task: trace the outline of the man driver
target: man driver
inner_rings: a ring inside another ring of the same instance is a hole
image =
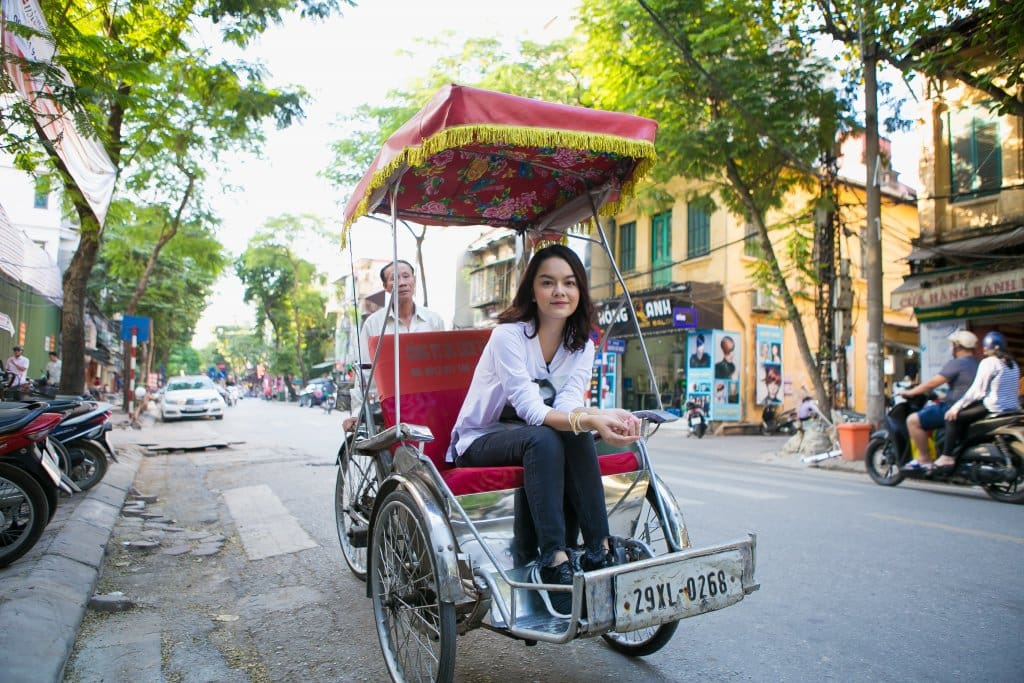
[[[424,332],[444,330],[444,323],[440,316],[426,308],[415,304],[414,300],[416,288],[415,271],[411,264],[400,259],[397,263],[398,277],[397,292],[399,327],[400,332]],[[362,363],[371,363],[373,358],[369,351],[369,338],[387,332],[393,333],[396,327],[390,304],[367,317],[362,326],[359,339]],[[363,398],[357,381],[351,390],[351,416],[343,420],[343,428],[347,431],[352,430],[358,422],[363,405]],[[394,263],[389,263],[380,270],[381,283],[386,292],[391,293],[394,284],[393,269]]]
[[[931,391],[944,384],[948,384],[949,388],[944,400],[940,403],[933,402],[907,418],[908,431],[917,449],[917,457],[902,468],[906,471],[918,471],[930,469],[932,465],[929,446],[929,432],[944,425],[944,418],[948,409],[963,396],[973,382],[979,363],[974,356],[974,350],[978,342],[976,335],[966,330],[958,330],[947,337],[952,345],[953,358],[948,361],[936,375],[914,388],[901,392],[902,397],[907,398],[923,395],[927,396]]]

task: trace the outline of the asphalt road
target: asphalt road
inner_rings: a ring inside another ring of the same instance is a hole
[[[653,656],[633,661],[610,650],[599,640],[530,647],[489,632],[476,631],[458,639],[458,681],[609,680],[678,681],[1020,681],[1024,667],[1024,599],[1020,567],[1024,565],[1024,507],[990,502],[979,489],[953,489],[927,485],[878,488],[864,474],[803,468],[795,458],[775,456],[783,437],[708,437],[700,441],[666,429],[651,440],[655,466],[681,501],[695,545],[730,540],[751,531],[758,536],[757,578],[762,588],[734,607],[683,622],[671,643]],[[224,421],[154,425],[137,433],[137,440],[157,443],[242,442],[221,450],[156,455],[142,459],[135,488],[160,499],[148,507],[155,523],[121,517],[98,586],[104,594],[119,591],[136,603],[129,611],[88,615],[66,671],[66,681],[386,681],[365,586],[349,574],[340,554],[333,520],[334,454],[341,439],[340,414],[248,399],[230,410]],[[264,534],[267,555],[253,560],[250,540],[269,510],[275,522]],[[127,546],[146,537],[160,544],[150,549]]]

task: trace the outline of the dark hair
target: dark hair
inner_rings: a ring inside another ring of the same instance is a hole
[[[512,303],[497,317],[498,323],[525,322],[533,322],[535,336],[539,327],[539,318],[538,309],[533,292],[534,281],[542,263],[550,258],[559,257],[568,264],[573,272],[579,292],[579,299],[576,309],[567,321],[563,333],[563,344],[568,351],[579,351],[585,347],[590,335],[594,319],[594,308],[589,291],[586,271],[577,254],[569,248],[560,244],[554,244],[539,250],[534,254],[521,279]]]
[[[380,278],[383,285],[386,285],[385,277],[385,273],[387,269],[395,265],[396,261],[391,261],[382,267],[379,273]],[[412,264],[407,261],[402,259],[398,259],[397,262],[399,264],[404,264],[409,267],[415,277],[415,269]]]
[[[764,379],[765,384],[775,383],[776,384],[781,384],[781,375],[778,366],[772,365],[765,365],[764,370],[765,374]]]

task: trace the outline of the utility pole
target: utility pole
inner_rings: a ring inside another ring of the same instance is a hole
[[[877,93],[877,48],[872,32],[868,30],[867,35],[862,35],[862,52],[865,88],[865,107],[866,223],[864,232],[865,248],[865,270],[867,282],[867,419],[869,423],[876,426],[882,423],[885,411],[883,387],[883,310],[881,234],[880,177]]]

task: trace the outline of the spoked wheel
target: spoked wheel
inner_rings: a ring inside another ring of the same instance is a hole
[[[905,476],[900,469],[902,463],[895,443],[890,439],[881,439],[877,438],[871,440],[866,451],[865,463],[868,474],[877,484],[884,486],[895,486],[902,482]]]
[[[108,468],[106,457],[102,450],[90,443],[72,442],[66,446],[72,465],[68,475],[82,491],[92,488],[102,480]]]
[[[362,455],[343,446],[336,483],[335,505],[337,532],[346,562],[354,575],[361,580],[365,580],[367,571],[367,545],[369,534],[369,523],[379,483],[376,459],[370,456]]]
[[[28,474],[17,467],[0,462],[0,567],[6,566],[29,551],[38,540],[50,517],[47,499],[41,486]]]
[[[621,653],[631,656],[646,656],[658,651],[670,641],[680,623],[676,621],[627,632],[612,631],[601,635],[611,647]],[[649,547],[655,557],[670,552],[666,539],[664,526],[659,515],[652,483],[648,490],[632,537]],[[643,551],[642,556],[649,555]]]
[[[456,643],[454,604],[440,601],[438,573],[425,522],[411,496],[402,490],[395,490],[387,496],[374,523],[370,567],[370,582],[376,626],[382,651],[392,679],[404,681],[451,681],[454,674]]]
[[[1024,459],[1015,454],[1011,459],[1014,466],[1017,472],[1017,478],[1011,482],[1004,482],[988,484],[983,486],[988,496],[994,500],[1001,502],[1020,504],[1024,504]]]

